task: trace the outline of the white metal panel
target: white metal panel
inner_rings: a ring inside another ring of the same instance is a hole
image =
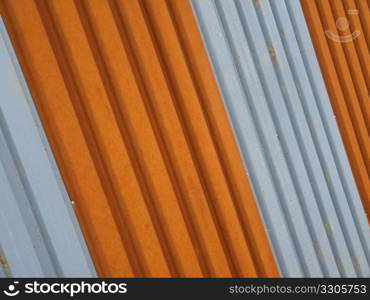
[[[240,148],[282,276],[339,277],[370,276],[370,232],[337,127],[306,26],[299,1],[237,0],[192,0],[192,5]]]

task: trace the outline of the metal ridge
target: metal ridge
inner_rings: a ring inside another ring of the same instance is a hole
[[[1,92],[0,103],[0,190],[1,198],[0,221],[0,257],[3,276],[26,277],[87,277],[94,276],[95,272],[92,263],[69,200],[41,125],[33,107],[33,103],[3,24],[0,17],[0,88]]]
[[[290,277],[335,277],[370,276],[370,237],[368,225],[341,140],[299,2],[294,0],[278,1],[231,1],[191,0],[192,4],[223,99],[262,215],[282,275]]]

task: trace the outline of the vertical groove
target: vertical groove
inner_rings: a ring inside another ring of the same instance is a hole
[[[44,126],[78,217],[99,275],[110,277],[120,276],[153,277],[234,277],[279,276],[273,256],[222,102],[189,3],[183,1],[155,3],[151,0],[18,0],[0,0],[0,5],[13,8],[4,11],[6,23],[12,28],[11,35]]]
[[[301,0],[302,5],[320,65],[337,121],[353,171],[360,194],[370,222],[370,161],[369,116],[370,110],[368,88],[368,72],[363,72],[368,68],[365,56],[369,57],[368,50],[368,32],[364,24],[368,22],[366,16],[369,12],[366,1],[352,1],[318,1],[310,3],[305,0]],[[339,43],[332,40],[324,34],[324,30],[331,30],[336,36],[345,36],[357,30],[361,33],[355,40],[344,43]],[[349,18],[349,27],[352,31],[346,30],[342,32],[336,28],[335,22],[339,17]],[[359,16],[345,14],[344,8],[358,9]],[[355,25],[361,27],[356,29]]]
[[[140,87],[140,91],[143,97],[148,114],[159,144],[163,157],[165,160],[167,169],[169,174],[180,205],[182,209],[183,216],[197,253],[199,262],[203,271],[203,275],[207,277],[211,275],[209,268],[206,263],[207,259],[201,249],[199,240],[195,228],[194,228],[188,211],[184,202],[183,196],[177,179],[166,149],[165,148],[165,143],[157,122],[153,113],[153,109],[150,103],[148,93],[143,82],[145,82],[142,78],[138,67],[139,63],[134,53],[133,47],[128,37],[129,36],[123,24],[122,17],[119,13],[119,8],[115,0],[110,0],[110,3],[115,21],[120,32],[121,39],[125,42],[122,43],[127,47],[132,67],[135,71],[135,76]]]
[[[336,63],[334,64],[336,71],[336,73],[341,83],[343,93],[345,97],[345,104],[353,125],[355,129],[355,133],[358,141],[367,172],[368,174],[370,171],[370,143],[369,136],[365,134],[366,127],[361,110],[358,105],[358,100],[351,76],[346,62],[345,57],[341,43],[333,42],[329,40],[328,44],[331,56]],[[330,28],[335,34],[339,33],[334,29],[334,22],[330,5],[330,2],[324,2],[318,1],[317,4],[320,17],[323,22],[325,28]]]
[[[43,121],[45,125],[45,130],[47,134],[49,142],[51,145],[59,167],[62,171],[63,181],[66,182],[66,186],[71,187],[69,190],[71,200],[79,198],[78,193],[74,183],[75,180],[73,176],[66,166],[68,161],[60,159],[62,157],[61,153],[63,150],[59,148],[57,141],[56,135],[49,124],[52,124],[46,109],[40,102],[36,103],[38,110],[43,117]],[[37,85],[35,84],[31,74],[31,68],[27,62],[23,54],[23,50],[21,46],[15,31],[13,22],[10,16],[12,14],[7,6],[5,1],[0,1],[0,6],[3,12],[3,15],[6,19],[7,26],[13,38],[13,44],[22,67],[26,80],[29,84],[32,94],[37,96],[35,98],[41,98],[40,92],[37,89]],[[100,245],[91,246],[94,238],[92,237],[93,232],[84,230],[85,223],[84,219],[85,217],[79,212],[80,208],[78,205],[74,207],[81,221],[80,225],[83,229],[84,233],[91,255],[96,258],[94,261],[95,267],[98,271],[100,273],[104,264],[104,258],[97,255],[97,248]],[[69,176],[66,176],[67,172]]]
[[[64,74],[64,78],[68,87],[68,90],[71,94],[71,98],[75,99],[74,103],[76,112],[80,119],[80,125],[83,130],[86,139],[90,145],[89,148],[95,161],[95,165],[102,177],[103,186],[108,197],[115,200],[109,202],[114,218],[114,220],[120,229],[120,235],[123,243],[131,259],[131,266],[133,269],[135,276],[141,277],[143,273],[142,267],[139,260],[136,256],[136,252],[133,247],[132,237],[130,235],[128,231],[130,227],[125,224],[126,219],[121,216],[118,208],[117,197],[107,170],[102,159],[103,155],[99,150],[99,145],[89,125],[91,123],[85,110],[78,87],[76,86],[74,76],[69,62],[66,58],[68,57],[61,38],[58,33],[49,5],[47,1],[42,2],[38,0],[36,3],[43,21],[50,40],[55,40],[52,44],[56,56],[61,69]]]
[[[345,253],[345,249],[349,250],[349,254],[354,255],[355,251],[353,251],[352,242],[348,234],[348,221],[343,212],[349,211],[343,204],[344,193],[348,190],[334,187],[339,178],[336,173],[336,168],[332,170],[333,159],[328,157],[328,151],[323,150],[323,145],[328,146],[329,138],[322,135],[321,131],[329,131],[327,125],[324,121],[324,117],[319,121],[314,119],[317,113],[322,116],[322,111],[319,106],[311,102],[311,98],[315,99],[319,99],[316,86],[310,82],[308,87],[306,83],[309,80],[309,71],[306,76],[297,70],[304,65],[307,59],[305,51],[300,45],[293,45],[291,38],[287,39],[284,32],[282,39],[284,50],[287,54],[289,67],[297,89],[297,93],[301,100],[303,113],[308,123],[313,145],[317,154],[317,165],[311,166],[308,162],[312,161],[313,152],[309,150],[302,150],[305,156],[306,166],[309,171],[310,179],[315,189],[315,196],[323,221],[327,224],[333,224],[338,230],[334,234],[329,232],[327,234],[331,247],[333,251],[337,266],[349,264],[351,258]],[[297,26],[294,19],[289,3],[286,3],[287,9],[290,14],[289,18],[292,23],[292,27],[288,31],[293,33],[294,42],[301,43],[301,36],[294,30]],[[273,3],[273,9],[277,18],[279,28],[283,27],[281,19],[278,14],[279,8]],[[289,48],[293,46],[299,46],[298,51],[302,52],[302,61],[293,55],[294,49]],[[329,170],[333,179],[329,180],[325,179],[325,174],[328,174]],[[346,276],[343,269],[338,268],[342,276]],[[304,145],[306,140],[301,139],[301,144]],[[317,171],[318,168],[323,170],[321,173]],[[298,119],[294,122],[298,123]]]
[[[228,160],[227,151],[223,142],[224,125],[221,124],[223,133],[219,132],[217,126],[221,118],[213,119],[212,110],[212,105],[208,104],[207,94],[209,90],[206,85],[202,85],[202,77],[204,69],[197,69],[197,59],[203,54],[199,51],[195,53],[196,49],[191,48],[197,42],[192,39],[189,48],[189,41],[186,40],[186,31],[189,30],[190,25],[187,19],[183,20],[180,12],[187,10],[183,7],[188,7],[190,3],[166,1],[170,13],[172,22],[174,25],[179,41],[180,47],[184,56],[187,68],[190,72],[191,80],[200,103],[201,109],[211,136],[212,143],[214,144],[221,166],[222,173],[227,183],[227,187],[232,196],[232,204],[236,211],[238,218],[241,223],[243,234],[254,261],[257,272],[259,269],[259,276],[266,276],[272,271],[265,269],[263,258],[267,257],[258,249],[259,244],[255,242],[251,229],[250,220],[251,215],[247,216],[244,209],[246,201],[242,202],[245,195],[249,188],[244,186],[242,191],[238,190],[234,180],[235,176],[232,171],[232,162]],[[253,208],[249,207],[249,212],[253,213]],[[211,101],[215,101],[214,97]]]
[[[187,67],[191,75],[192,83],[196,91],[202,111],[204,117],[206,121],[214,145],[221,165],[223,174],[232,197],[233,203],[239,220],[243,223],[242,226],[244,237],[251,251],[252,249],[255,264],[258,264],[257,270],[263,269],[261,263],[261,259],[258,252],[255,248],[253,249],[254,244],[249,235],[247,231],[247,217],[243,216],[241,205],[239,203],[240,199],[238,199],[237,192],[234,188],[231,180],[232,176],[226,161],[225,160],[225,155],[222,150],[219,144],[217,143],[216,130],[212,124],[211,118],[208,113],[204,98],[206,97],[203,93],[199,85],[196,84],[197,71],[192,67],[191,60],[184,44],[184,42],[181,38],[181,30],[180,26],[175,18],[174,13],[174,9],[171,5],[172,2],[166,1],[166,5],[171,13],[171,20],[177,33],[177,35],[180,39],[180,43],[183,55],[184,55]],[[258,276],[263,276],[265,270]],[[234,269],[239,268],[234,264]],[[240,270],[238,272],[238,273],[240,277]]]
[[[366,86],[365,78],[360,65],[358,55],[355,46],[356,42],[351,43],[341,43],[343,53],[345,58],[344,62],[348,65],[348,72],[354,87],[354,91],[357,99],[356,103],[358,107],[358,112],[356,115],[364,122],[367,129],[367,135],[369,132],[369,120],[367,119],[367,115],[369,111],[369,106],[367,103],[369,99],[369,95]],[[348,17],[346,15],[341,1],[335,2],[330,1],[329,4],[330,4],[331,12],[336,20],[341,17],[343,18],[343,16]],[[344,31],[345,36],[350,34],[350,30],[348,29]],[[356,40],[362,37],[358,37],[354,40]]]
[[[354,41],[356,49],[360,62],[360,66],[364,75],[366,83],[368,90],[370,89],[370,80],[366,80],[370,78],[370,67],[367,63],[370,55],[369,50],[367,43],[367,39],[369,39],[369,34],[367,36],[364,28],[361,23],[361,15],[366,14],[366,12],[360,10],[356,4],[354,0],[348,0],[343,3],[344,7],[347,12],[351,9],[351,10],[356,9],[359,15],[354,15],[352,14],[348,16],[350,20],[350,31],[353,32],[358,29],[362,34]],[[367,122],[370,122],[370,114],[367,117]],[[368,16],[370,13],[370,11],[368,11]],[[370,128],[367,129],[370,131]]]
[[[311,175],[312,168],[310,165],[310,161],[307,155],[308,154],[304,139],[303,138],[300,124],[305,124],[308,120],[305,118],[297,120],[296,112],[297,112],[291,102],[299,99],[299,93],[294,91],[284,92],[283,90],[282,96],[288,116],[291,121],[293,131],[298,143],[298,148],[301,153],[304,169],[307,169],[306,182],[304,182],[297,180],[299,178],[298,174],[301,173],[301,177],[305,176],[301,168],[294,167],[294,161],[289,154],[289,147],[291,147],[292,142],[283,141],[283,146],[287,154],[286,158],[293,180],[295,186],[297,186],[297,191],[299,199],[304,199],[307,192],[311,194],[316,201],[313,203],[307,203],[307,201],[301,201],[302,210],[305,212],[310,212],[309,206],[316,206],[319,212],[314,220],[309,213],[305,214],[306,222],[308,224],[310,235],[315,245],[320,245],[320,236],[318,236],[319,231],[324,231],[323,226],[330,221],[326,216],[320,201],[319,202],[320,196],[317,189],[313,183],[314,179]],[[279,59],[278,67],[274,68],[275,78],[282,89],[288,89],[290,78],[286,74],[285,70],[291,72],[291,69],[283,69],[279,65],[284,63],[284,53],[281,53]],[[256,10],[258,17],[258,21],[261,27],[264,37],[266,45],[272,45],[274,40],[269,31],[268,25],[266,21],[267,17],[261,13],[261,10]],[[319,259],[319,262],[325,276],[328,276],[329,271],[324,261]],[[279,125],[278,114],[275,112],[274,123],[275,121]],[[334,248],[329,235],[324,236],[329,240],[332,249]],[[314,223],[318,223],[322,226],[316,231]],[[307,140],[310,136],[309,126],[306,127],[309,135],[304,138]],[[278,126],[277,124],[278,132],[285,131]],[[312,185],[312,188],[307,189],[305,185]],[[274,56],[278,56],[278,52],[275,52]],[[286,60],[290,60],[288,56]],[[333,255],[330,251],[329,255]],[[303,115],[304,117],[304,111],[302,110]],[[273,19],[270,20],[272,23]]]
[[[220,225],[220,221],[214,206],[210,200],[211,199],[210,192],[205,179],[203,177],[204,172],[200,169],[202,168],[192,142],[191,135],[190,131],[183,117],[185,114],[177,100],[176,93],[173,87],[175,87],[175,83],[171,79],[165,60],[158,45],[158,41],[152,29],[150,32],[154,47],[162,68],[162,71],[166,80],[167,85],[171,93],[173,102],[177,112],[177,116],[180,121],[185,138],[196,167],[197,175],[199,176],[202,187],[204,192],[206,196],[207,202],[209,208],[221,242],[223,248],[227,258],[229,266],[234,277],[240,277],[240,271],[237,271],[237,266],[234,261],[230,250],[229,245],[226,240]],[[153,22],[145,6],[144,2],[140,0],[140,4],[143,9],[144,15],[149,28],[153,28]]]
[[[360,21],[362,25],[363,32],[364,34],[367,38],[365,39],[369,49],[370,49],[370,19],[369,21],[370,10],[368,1],[356,0],[356,5],[359,9],[360,13],[359,15],[360,17]]]
[[[349,13],[350,9],[353,10],[355,7],[350,1],[344,1],[343,4],[340,0],[339,2],[331,2],[331,6],[334,12],[334,16],[337,18],[345,16],[348,20],[349,28],[342,33],[349,36],[353,32],[360,32],[360,35],[354,39],[353,43],[343,43],[342,46],[344,49],[347,63],[349,67],[353,82],[355,86],[355,91],[359,100],[360,109],[364,119],[368,135],[370,132],[370,114],[369,95],[368,89],[370,85],[369,68],[369,64],[365,62],[370,60],[369,50],[365,44],[366,38],[362,29],[358,21],[358,17],[352,13]],[[361,13],[359,9],[357,13]],[[351,6],[348,5],[351,3]]]
[[[60,182],[60,175],[51,152],[27,86],[2,20],[0,20],[1,64],[6,72],[6,76],[1,78],[2,90],[7,99],[12,97],[12,101],[1,101],[1,126],[3,130],[2,154],[6,155],[2,172],[11,166],[11,171],[2,182],[2,193],[4,192],[4,209],[11,218],[10,223],[3,214],[1,227],[7,227],[3,242],[10,266],[15,277],[33,276],[38,277],[48,276],[75,277],[94,276],[95,272],[92,265],[89,261],[89,255],[85,252],[86,248],[72,210],[71,200],[65,192],[64,184]],[[3,1],[0,8],[2,13],[11,11]],[[14,34],[13,20],[8,24]],[[14,112],[18,118],[10,118]],[[8,233],[12,236],[11,240],[7,240]],[[10,206],[6,207],[7,201],[11,201]],[[15,247],[9,254],[9,248]],[[19,48],[18,40],[15,47]]]
[[[287,0],[277,4],[274,0],[266,1],[213,1],[191,0],[192,7],[197,19],[200,30],[245,164],[282,275],[290,277],[341,277],[368,276],[370,271],[369,256],[369,230],[350,170],[324,86],[299,2],[292,0]],[[354,133],[352,127],[348,126],[349,135]],[[354,145],[354,151],[361,150]],[[313,6],[314,1],[306,0]],[[334,71],[331,76],[339,75]],[[342,106],[344,112],[348,107]]]
[[[99,46],[95,36],[94,35],[86,9],[83,2],[76,1],[76,5],[79,11],[80,17],[85,27],[86,35],[89,40],[91,49],[93,50],[95,56],[95,60],[99,65],[100,72],[106,86],[107,93],[111,94],[110,99],[116,119],[119,125],[123,140],[124,140],[129,153],[130,159],[133,163],[137,178],[143,191],[144,198],[151,214],[151,218],[161,243],[160,243],[165,254],[168,265],[172,276],[177,277],[180,275],[177,269],[175,261],[169,249],[169,242],[163,231],[163,223],[162,225],[155,206],[152,199],[150,199],[151,195],[149,187],[143,174],[143,167],[140,163],[140,161],[135,151],[134,139],[131,133],[129,132],[127,124],[126,125],[124,115],[118,104],[118,97],[109,74],[108,68],[105,63],[103,55],[99,50]]]

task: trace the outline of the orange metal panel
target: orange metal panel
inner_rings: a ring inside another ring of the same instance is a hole
[[[369,44],[369,29],[370,11],[366,0],[301,0],[302,5],[324,78],[343,139],[366,212],[370,222],[370,109],[369,86],[370,81],[369,74],[370,63]]]
[[[186,277],[211,276],[279,276],[274,260],[241,160],[188,0],[165,1],[143,0],[0,0],[0,7],[43,122],[98,271],[101,276],[182,276]]]

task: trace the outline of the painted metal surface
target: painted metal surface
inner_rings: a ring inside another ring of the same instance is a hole
[[[262,214],[278,265],[283,276],[293,277],[310,276],[315,277],[370,276],[370,232],[325,88],[299,1],[293,0],[277,1],[259,0],[251,1],[227,0],[223,1],[191,0],[192,5],[229,115],[260,210]]]
[[[330,98],[343,139],[365,210],[370,221],[370,101],[369,93],[370,79],[370,58],[369,48],[370,38],[369,33],[370,12],[367,0],[347,0],[301,1],[302,5]]]
[[[182,277],[217,276],[278,276],[278,272],[238,150],[188,1],[88,0],[84,1],[62,0],[37,1],[25,0],[0,0],[0,10],[4,17],[44,126],[78,216],[99,274],[103,276],[178,276]]]
[[[29,277],[87,277],[94,276],[95,272],[84,241],[60,177],[38,118],[34,110],[32,100],[19,67],[4,26],[0,18],[0,266],[0,276]]]

